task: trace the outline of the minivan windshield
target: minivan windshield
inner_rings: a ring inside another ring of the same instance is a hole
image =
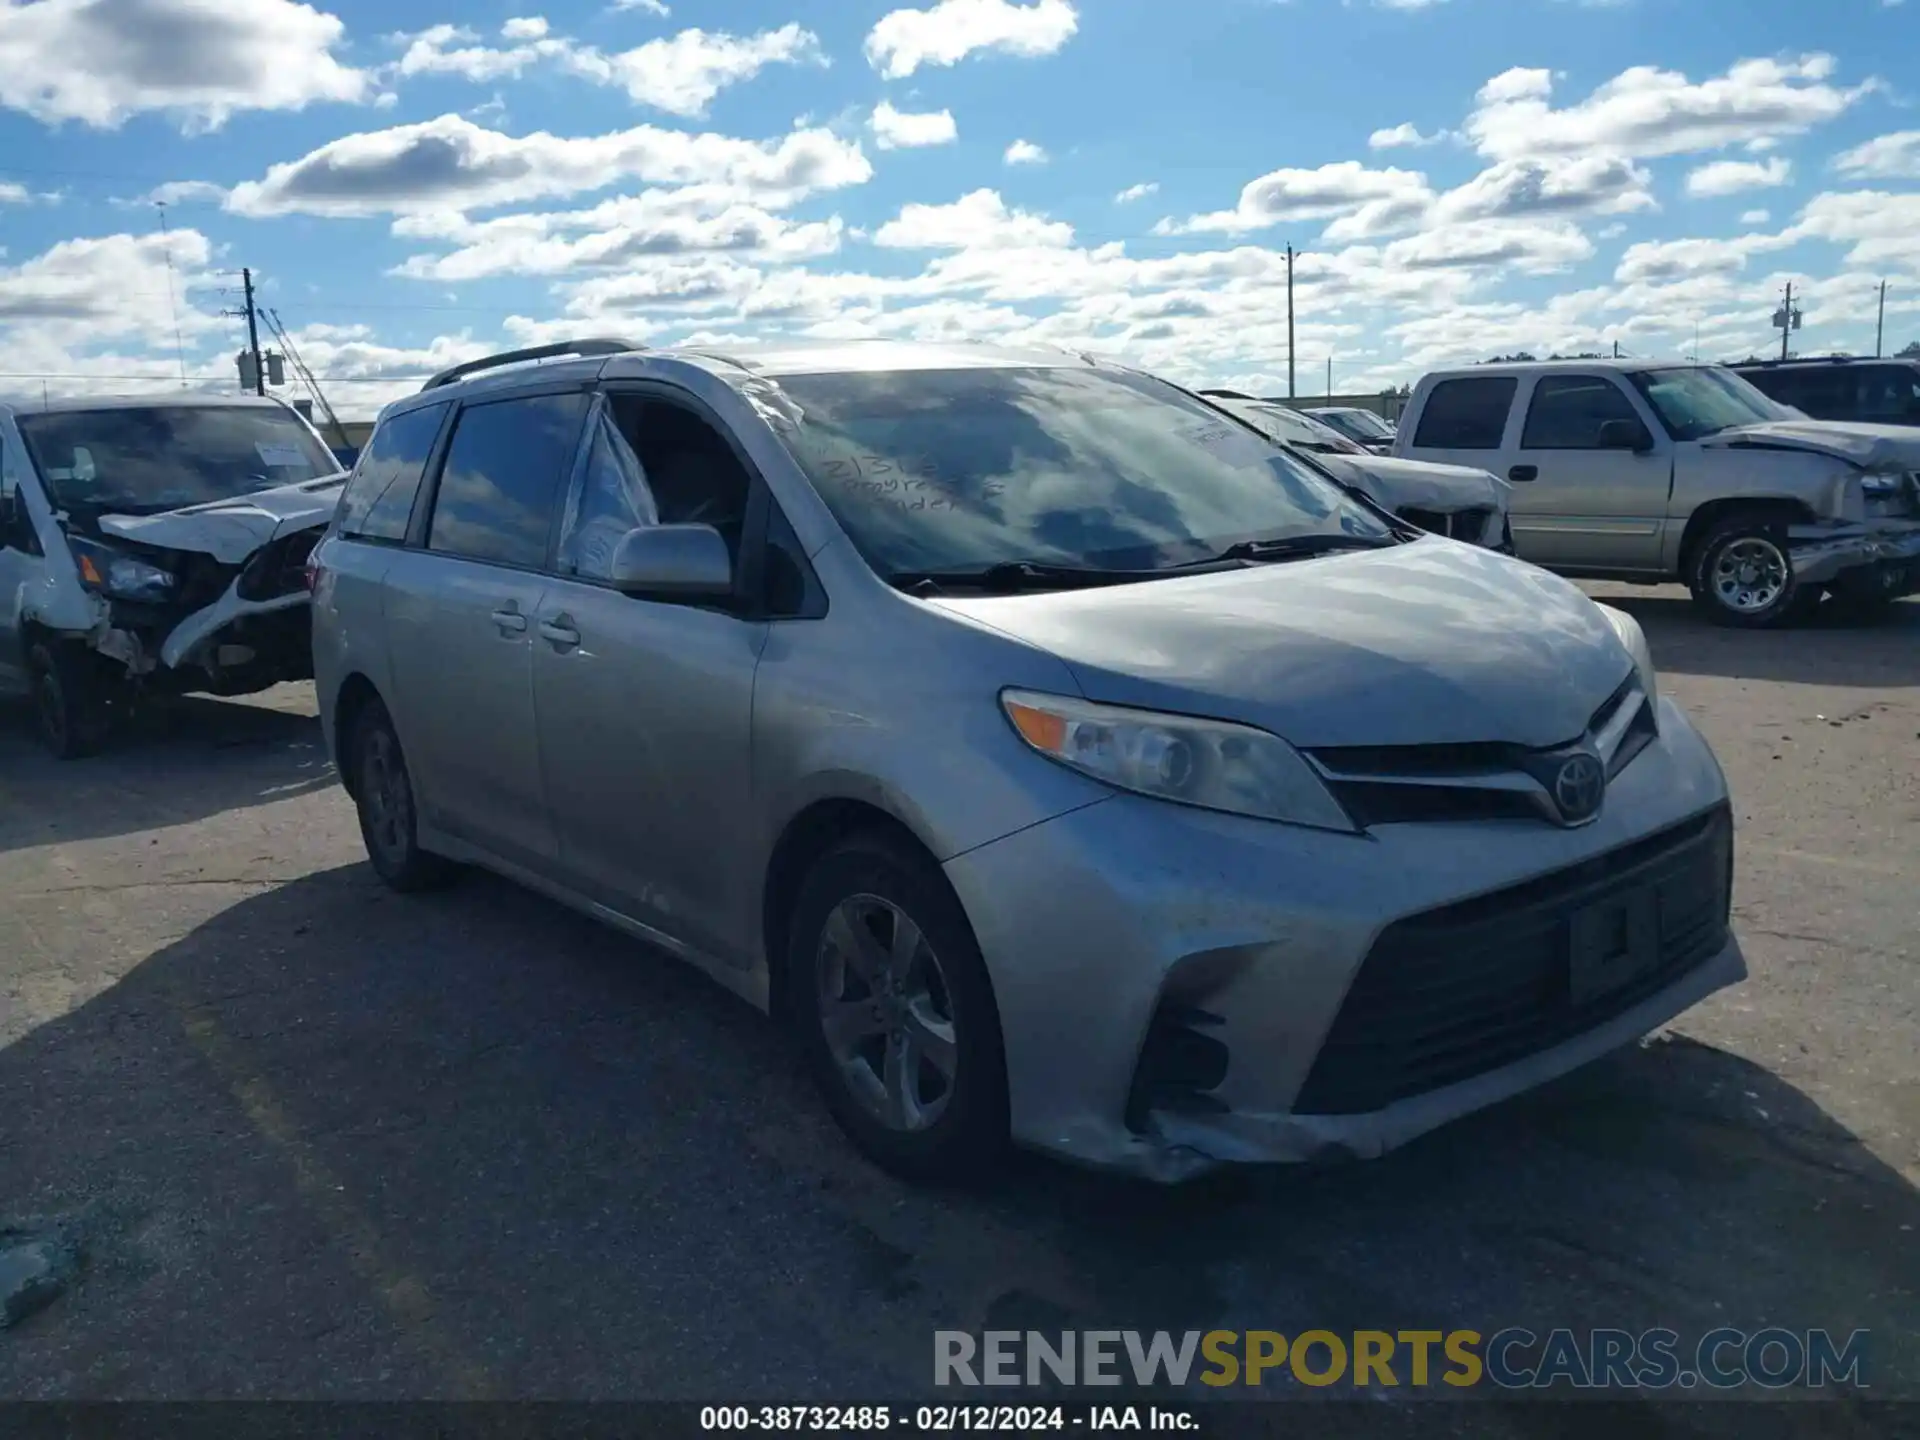
[[[778,382],[796,417],[777,427],[789,450],[870,566],[890,580],[921,573],[968,574],[1019,564],[1097,571],[1155,571],[1202,562],[1243,541],[1310,540],[1359,545],[1396,543],[1391,527],[1324,477],[1261,435],[1162,382],[1132,374],[1064,366],[795,375]]]
[[[1678,441],[1698,439],[1736,426],[1800,418],[1799,414],[1773,400],[1734,372],[1718,366],[1689,366],[1633,372],[1630,380],[1656,411],[1672,438]]]
[[[338,462],[296,416],[277,407],[160,405],[20,413],[17,422],[23,441],[57,509],[96,514],[147,514],[237,497],[259,490],[317,478],[341,470]]]

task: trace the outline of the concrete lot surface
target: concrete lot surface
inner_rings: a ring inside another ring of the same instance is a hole
[[[1642,618],[1669,691],[1701,722],[1729,771],[1740,825],[1736,917],[1754,977],[1686,1015],[1671,1034],[1363,1167],[1251,1174],[1170,1193],[1025,1160],[993,1194],[915,1193],[852,1155],[767,1022],[699,977],[541,899],[483,875],[426,898],[388,896],[365,866],[351,811],[321,752],[310,689],[294,686],[249,703],[185,701],[108,755],[68,766],[42,759],[16,716],[0,732],[0,1226],[50,1223],[83,1257],[66,1293],[0,1336],[0,1397],[619,1397],[849,1401],[928,1388],[935,1328],[1333,1329],[1625,1327],[1871,1330],[1874,1389],[1920,1398],[1920,898],[1920,601],[1882,627],[1747,635],[1702,627],[1677,592],[1593,588]],[[1547,1433],[1534,1410],[1476,1417],[1472,1433]]]

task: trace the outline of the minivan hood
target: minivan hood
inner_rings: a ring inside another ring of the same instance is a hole
[[[1731,428],[1703,438],[1699,443],[1705,448],[1769,448],[1788,449],[1835,456],[1867,470],[1920,470],[1920,433],[1915,428],[1806,420],[1785,420]]]
[[[1388,510],[1413,507],[1451,514],[1465,509],[1488,508],[1504,513],[1509,507],[1510,485],[1489,472],[1465,466],[1393,458],[1382,455],[1327,455],[1313,457],[1334,474],[1358,487]]]
[[[221,501],[215,501],[149,515],[103,515],[97,523],[102,533],[147,545],[209,554],[223,564],[238,564],[277,537],[328,524],[336,510],[348,475],[344,471],[337,475],[280,486]]]
[[[1257,724],[1302,747],[1503,742],[1543,748],[1575,740],[1631,672],[1633,661],[1600,608],[1571,583],[1513,558],[1436,538],[1400,546],[1115,587],[1025,595],[941,598],[927,603],[1047,650],[1069,666],[1088,699]]]

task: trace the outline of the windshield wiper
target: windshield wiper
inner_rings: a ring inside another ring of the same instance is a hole
[[[1378,539],[1346,534],[1313,534],[1272,539],[1241,540],[1210,556],[1172,568],[1187,569],[1241,560],[1271,562],[1306,558],[1345,551],[1389,548],[1402,542],[1389,538]]]
[[[1000,562],[977,570],[897,572],[886,577],[894,587],[917,593],[937,592],[952,588],[970,588],[1004,592],[1080,588],[1126,583],[1148,579],[1163,572],[1152,570],[1120,570],[1064,566],[1032,561]]]

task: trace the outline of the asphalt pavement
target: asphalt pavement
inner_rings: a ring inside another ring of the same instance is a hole
[[[1743,635],[1703,627],[1678,591],[1592,587],[1646,625],[1665,686],[1706,729],[1731,779],[1739,828],[1736,919],[1754,974],[1648,1043],[1366,1165],[1243,1173],[1170,1192],[1027,1158],[996,1190],[917,1192],[871,1169],[843,1143],[770,1023],[690,970],[508,883],[477,875],[430,897],[389,896],[365,866],[350,807],[323,755],[309,686],[240,702],[180,701],[107,755],[65,766],[41,757],[17,716],[0,725],[0,1229],[71,1240],[76,1268],[45,1307],[0,1333],[0,1397],[856,1399],[927,1391],[934,1329],[1675,1328],[1870,1330],[1875,1390],[1920,1398],[1920,899],[1920,600],[1880,627]],[[1516,1411],[1474,1425],[1478,1433],[1545,1433]]]

